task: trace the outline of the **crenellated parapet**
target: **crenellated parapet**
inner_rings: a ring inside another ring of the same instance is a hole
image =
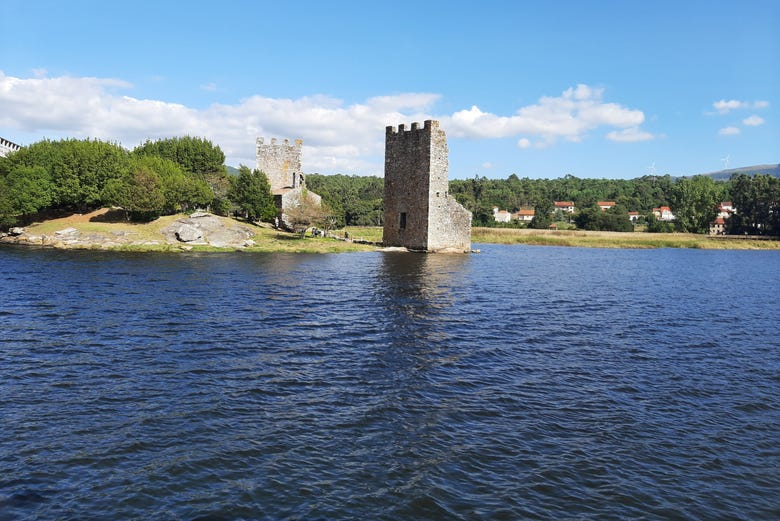
[[[21,146],[8,140],[4,138],[0,137],[0,157],[6,157],[10,153],[15,152],[21,149]]]
[[[413,122],[410,129],[406,129],[406,124],[400,124],[397,128],[394,126],[386,126],[386,135],[398,134],[402,134],[406,132],[416,132],[421,130],[418,122]],[[439,130],[439,121],[435,120],[424,120],[422,131],[431,132],[435,130]]]

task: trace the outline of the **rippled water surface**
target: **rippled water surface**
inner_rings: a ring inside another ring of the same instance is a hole
[[[54,251],[0,248],[0,519],[180,519],[185,520],[288,519],[772,519],[780,516],[780,252],[657,250],[648,251],[481,245],[482,254],[467,256],[372,253],[329,255],[246,254],[170,255]]]

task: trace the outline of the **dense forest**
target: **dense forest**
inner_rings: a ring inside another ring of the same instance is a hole
[[[206,139],[183,137],[146,142],[130,152],[117,144],[93,140],[42,140],[0,159],[0,230],[48,212],[84,212],[106,206],[123,208],[129,220],[148,221],[162,215],[204,208],[221,215],[236,214],[250,220],[272,220],[277,214],[266,175],[242,165],[235,175],[228,175],[223,151]],[[521,178],[513,174],[506,179],[476,178],[450,181],[450,193],[473,214],[474,226],[522,226],[526,224],[497,224],[493,217],[492,207],[513,211],[532,207],[536,214],[529,226],[546,229],[553,221],[586,230],[633,231],[627,212],[638,212],[647,231],[676,231],[706,233],[721,201],[732,201],[738,212],[727,221],[728,234],[780,235],[780,179],[770,175],[735,175],[725,182],[706,176],[675,178],[668,176],[649,176],[633,179],[582,179],[569,175],[554,180]],[[328,220],[332,225],[375,226],[382,225],[384,181],[380,177],[308,174],[307,188],[322,196]],[[677,219],[672,222],[657,222],[651,210],[661,206],[671,207]],[[554,201],[572,201],[578,211],[573,215],[554,210]],[[599,201],[614,201],[617,206],[605,212],[595,205]]]

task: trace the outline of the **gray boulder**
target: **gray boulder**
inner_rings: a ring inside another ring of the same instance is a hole
[[[175,232],[175,235],[178,240],[182,242],[192,242],[201,240],[203,236],[202,232],[196,227],[192,225],[188,224],[183,224],[179,226]]]

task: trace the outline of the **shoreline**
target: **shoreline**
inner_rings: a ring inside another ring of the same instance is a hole
[[[381,251],[382,227],[349,227],[336,232],[329,237],[306,237],[276,229],[266,223],[252,224],[203,212],[165,216],[149,223],[133,223],[114,218],[107,208],[86,214],[79,214],[33,223],[26,227],[13,229],[14,233],[0,235],[0,244],[10,244],[57,249],[144,252],[231,252],[332,253],[366,251]],[[682,248],[724,250],[780,250],[780,239],[772,237],[715,236],[677,233],[654,234],[645,232],[602,232],[578,230],[544,230],[474,227],[472,231],[472,244],[506,244],[624,249]],[[346,230],[350,240],[341,238]]]

